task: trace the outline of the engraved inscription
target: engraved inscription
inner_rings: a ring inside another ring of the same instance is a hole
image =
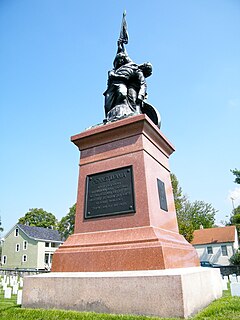
[[[165,211],[168,211],[167,201],[166,197],[165,186],[164,182],[160,181],[162,180],[157,179],[158,189],[160,205],[160,208]]]
[[[133,185],[133,180],[132,167],[124,167],[126,168],[117,169],[88,176],[86,182],[85,212],[85,219],[109,215],[112,215],[135,212],[135,207]]]

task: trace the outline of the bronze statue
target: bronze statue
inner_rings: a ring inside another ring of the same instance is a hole
[[[118,48],[116,56],[113,63],[114,68],[108,73],[108,85],[107,89],[104,93],[105,99],[105,111],[106,121],[113,121],[137,114],[146,113],[154,123],[160,127],[160,117],[156,109],[145,101],[147,97],[147,87],[145,79],[152,74],[152,65],[148,62],[138,65],[131,60],[126,51],[124,45],[128,43],[128,37],[126,19],[126,14],[124,11],[120,35],[118,42]]]

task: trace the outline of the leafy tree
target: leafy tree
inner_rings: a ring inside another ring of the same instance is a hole
[[[55,216],[53,214],[46,211],[41,208],[40,209],[36,208],[32,208],[22,217],[18,220],[18,223],[31,226],[35,226],[39,227],[50,228],[56,229],[57,225],[57,220]]]
[[[238,237],[240,234],[240,204],[239,206],[232,210],[232,214],[231,214],[229,222],[225,222],[225,225],[229,226],[230,225],[235,225],[238,233]]]
[[[59,232],[62,236],[65,239],[74,232],[75,221],[76,207],[76,202],[69,210],[68,214],[62,218],[58,224],[58,230]]]
[[[4,231],[4,228],[2,227],[1,216],[0,218],[0,233]]]
[[[240,184],[240,170],[239,170],[235,168],[236,169],[230,171],[235,175],[235,179],[234,182],[238,184]]]
[[[240,265],[240,252],[238,251],[229,259],[230,263],[230,264],[235,265]]]
[[[239,206],[233,210],[232,213],[231,217],[230,218],[230,225],[240,225],[240,206]]]
[[[203,201],[194,201],[190,206],[187,212],[187,214],[189,217],[193,224],[194,230],[195,230],[199,229],[201,225],[205,228],[210,228],[214,227],[215,217],[217,210],[214,209],[211,204],[207,203]]]
[[[175,205],[179,229],[179,233],[185,237],[187,241],[191,242],[193,238],[193,231],[199,229],[201,225],[205,228],[209,228],[214,227],[215,215],[217,211],[213,208],[211,204],[206,203],[203,201],[196,201],[192,203],[189,201],[185,195],[183,195],[182,190],[176,177],[174,174],[171,174],[171,178]]]
[[[186,201],[181,209],[181,210],[178,211],[176,210],[178,225],[179,229],[179,233],[183,235],[187,241],[191,242],[193,238],[194,227],[192,222],[188,215],[188,209],[191,205],[189,201]]]
[[[183,194],[182,189],[179,184],[178,180],[175,174],[171,173],[171,180],[173,192],[175,207],[176,211],[179,230],[179,233],[183,235],[189,242],[192,240],[194,231],[193,226],[191,222],[188,218],[186,214],[185,215],[186,209],[190,203],[188,202],[187,197]]]
[[[182,189],[179,184],[178,180],[175,174],[171,173],[171,180],[173,192],[175,207],[177,212],[179,212],[182,208],[187,199],[185,195],[183,195]]]

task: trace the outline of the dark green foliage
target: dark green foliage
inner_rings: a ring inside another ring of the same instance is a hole
[[[235,169],[230,171],[234,174],[235,178],[234,182],[238,184],[240,184],[240,170],[238,170],[235,168]]]
[[[235,225],[238,233],[238,237],[240,234],[240,206],[236,207],[238,208],[233,209],[232,213],[230,217],[229,222],[226,221],[224,222],[223,223],[228,226],[233,225]]]
[[[237,252],[229,259],[231,264],[234,265],[240,265],[240,251]]]
[[[0,232],[3,232],[4,230],[3,226],[2,228],[2,223],[0,219]]]
[[[205,228],[209,228],[214,227],[215,215],[217,211],[213,208],[211,204],[206,203],[203,201],[194,201],[192,204],[183,193],[178,181],[175,175],[171,173],[171,177],[174,199],[175,205],[178,223],[179,229],[179,233],[183,235],[190,243],[193,238],[193,231],[199,229],[201,225]]]
[[[41,208],[40,209],[36,208],[29,209],[29,212],[28,212],[22,217],[18,220],[18,223],[31,226],[42,227],[47,228],[51,227],[54,229],[56,229],[57,225],[57,220],[55,216],[53,214],[46,211]]]
[[[62,218],[58,224],[58,228],[57,228],[59,232],[62,236],[65,239],[74,232],[75,220],[76,208],[76,204],[74,204],[69,210],[68,214]]]

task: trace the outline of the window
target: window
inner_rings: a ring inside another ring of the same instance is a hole
[[[208,246],[207,249],[207,253],[209,254],[213,254],[213,248],[210,246]]]
[[[49,242],[45,242],[45,247],[49,247]]]
[[[56,247],[56,243],[52,242],[51,245],[51,247]]]
[[[49,255],[47,254],[45,254],[45,263],[48,264]]]
[[[21,244],[17,243],[15,249],[16,252],[19,252],[20,250],[20,245]]]
[[[2,264],[6,264],[7,262],[7,256],[5,254],[2,258]]]
[[[18,237],[19,233],[19,229],[17,227],[15,230],[15,237]]]
[[[223,245],[221,246],[222,256],[228,256],[227,247],[226,245]]]
[[[28,243],[25,239],[23,242],[23,250],[27,250],[27,245]]]
[[[22,262],[27,262],[27,255],[23,255],[22,258]]]

